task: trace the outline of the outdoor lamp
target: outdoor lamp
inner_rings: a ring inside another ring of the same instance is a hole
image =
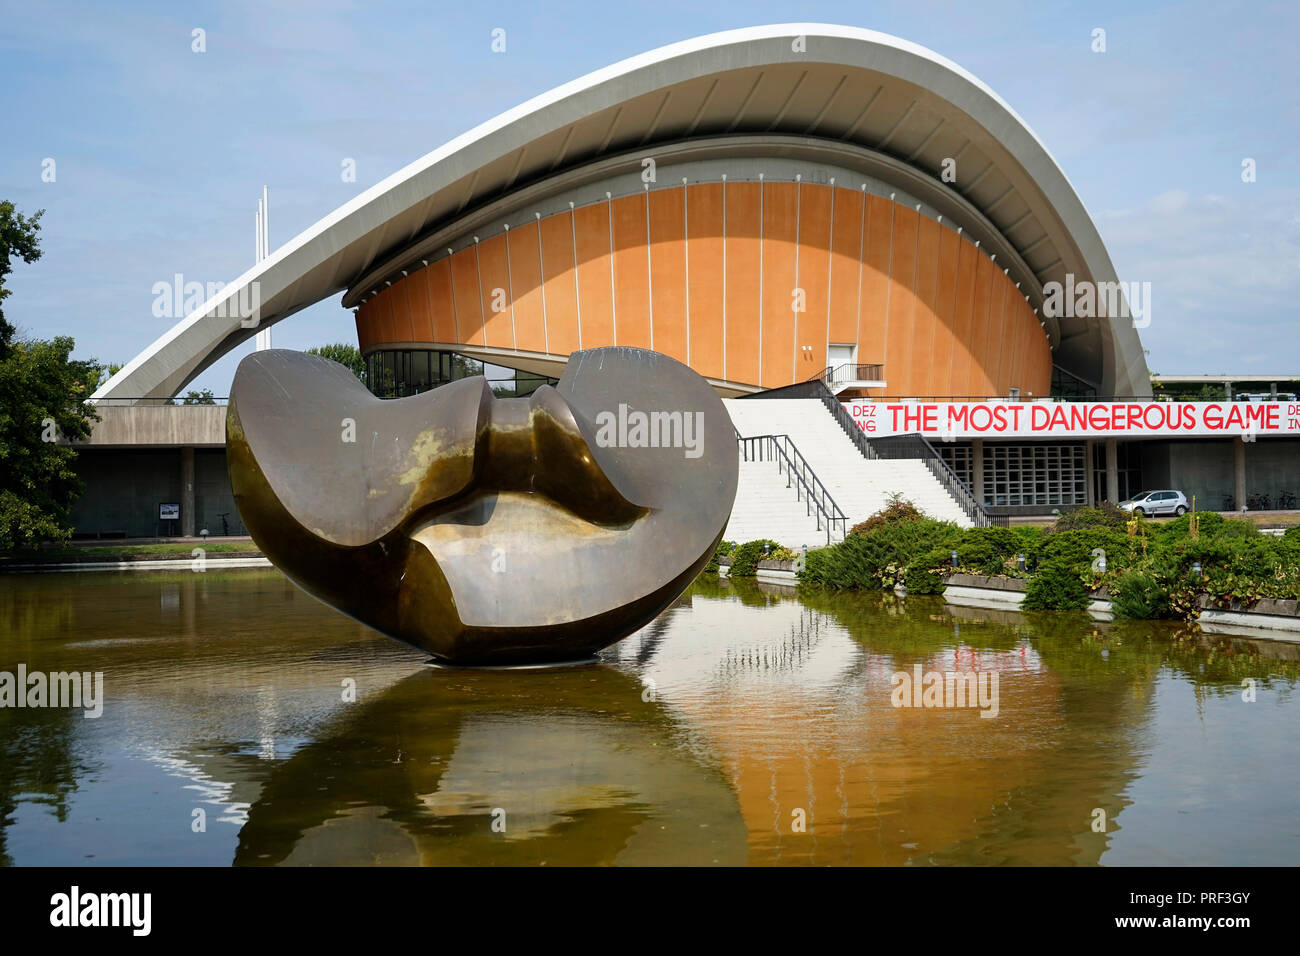
[[[1191,568],[1191,571],[1193,578],[1199,580],[1202,575],[1202,567],[1199,561],[1194,561]]]
[[[951,562],[953,567],[959,566],[958,554],[955,550],[951,552]]]
[[[206,539],[209,533],[208,528],[202,528],[199,535],[203,538],[206,544]]]
[[[1017,569],[1023,572],[1026,568],[1026,556],[1022,553],[1017,555]]]

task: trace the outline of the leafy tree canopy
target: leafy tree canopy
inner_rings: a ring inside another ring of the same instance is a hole
[[[343,343],[334,343],[307,349],[308,353],[322,357],[345,366],[365,385],[366,375],[365,362],[358,347]]]
[[[0,550],[70,537],[69,511],[83,488],[72,466],[77,453],[60,441],[88,437],[97,414],[84,402],[99,381],[101,368],[95,360],[75,361],[70,358],[75,340],[64,335],[49,341],[17,338],[16,328],[0,315]],[[38,238],[40,211],[26,218],[10,202],[0,202],[0,303],[10,294],[2,282],[11,271],[14,256],[30,264],[40,257]]]
[[[23,216],[10,201],[0,201],[0,361],[5,358],[17,331],[6,319],[3,310],[4,300],[11,294],[11,290],[4,288],[5,280],[12,270],[12,259],[16,257],[27,263],[35,262],[41,255],[38,238],[39,221],[45,210],[40,210],[30,216]]]

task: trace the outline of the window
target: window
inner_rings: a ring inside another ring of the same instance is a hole
[[[489,365],[456,353],[416,349],[374,351],[365,358],[368,388],[380,398],[398,398],[418,394],[463,378],[486,375],[493,393],[499,397],[526,397],[543,384],[556,385],[558,380],[539,374],[519,371],[511,368]]]
[[[983,464],[985,505],[997,506],[1071,505],[1086,503],[1087,473],[1084,444],[1050,445],[1045,444],[1011,445],[986,445]]]
[[[949,466],[968,489],[973,488],[972,449],[969,444],[939,443],[936,448],[942,460]]]

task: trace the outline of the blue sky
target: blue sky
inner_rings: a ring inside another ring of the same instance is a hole
[[[1122,280],[1152,282],[1152,324],[1141,333],[1151,369],[1164,373],[1221,372],[1300,375],[1300,188],[1297,147],[1300,136],[1300,7],[1290,3],[739,3],[377,3],[336,0],[236,0],[218,3],[132,2],[66,4],[0,1],[0,195],[29,212],[43,207],[43,259],[12,274],[6,316],[29,335],[74,335],[78,356],[125,363],[175,321],[152,316],[153,285],[181,272],[188,279],[230,281],[253,261],[253,215],[263,183],[270,187],[272,247],[277,247],[366,188],[480,122],[558,84],[653,47],[717,30],[795,20],[840,23],[880,30],[922,44],[957,62],[995,89],[1030,125],[1060,162],[1100,229]],[[352,318],[333,297],[274,327],[275,344],[289,349],[356,339]],[[223,396],[249,344],[208,369],[194,384]],[[491,30],[506,29],[507,52],[491,52]],[[191,52],[191,30],[206,30],[207,53]],[[341,161],[356,159],[357,182],[341,181]],[[1256,160],[1257,182],[1242,183],[1241,162]],[[1106,29],[1106,53],[1091,51],[1093,29]],[[42,182],[44,159],[55,159],[55,182]]]

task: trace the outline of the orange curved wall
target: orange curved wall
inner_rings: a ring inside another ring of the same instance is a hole
[[[857,362],[883,365],[888,396],[1004,396],[1012,386],[1044,397],[1050,390],[1052,356],[1036,315],[1002,269],[954,231],[903,205],[858,190],[813,184],[737,182],[669,187],[579,208],[514,228],[435,262],[369,298],[356,312],[358,339],[363,352],[398,344],[468,345],[564,356],[580,348],[619,345],[653,348],[679,359],[709,378],[768,388],[808,379],[827,366],[828,344],[857,344]]]

